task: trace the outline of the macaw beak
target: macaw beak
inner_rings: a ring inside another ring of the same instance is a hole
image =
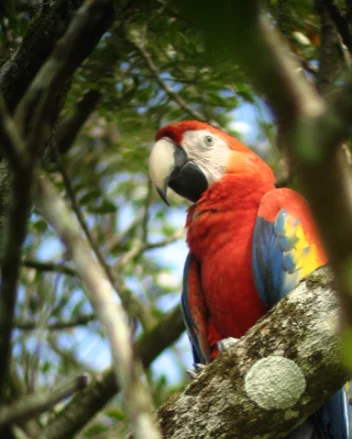
[[[167,188],[169,187],[181,196],[195,202],[199,199],[202,193],[207,189],[208,185],[207,179],[201,169],[193,162],[189,161],[186,153],[183,148],[177,145],[167,138],[163,138],[156,142],[152,150],[149,161],[149,170],[151,179],[159,194],[165,203],[169,205],[167,198]]]

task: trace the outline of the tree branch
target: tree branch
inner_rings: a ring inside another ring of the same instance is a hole
[[[1,66],[0,73],[0,92],[4,97],[11,114],[27,89],[36,74],[50,53],[56,41],[64,32],[69,21],[72,10],[72,3],[67,0],[58,0],[54,2],[43,3],[36,18],[32,21],[26,34],[23,39],[21,44],[8,61]]]
[[[37,18],[31,22],[27,33],[18,49],[8,61],[1,66],[0,73],[0,91],[12,113],[27,90],[27,97],[31,95],[32,104],[37,103],[33,92],[38,91],[41,97],[45,97],[48,104],[48,94],[40,85],[53,89],[52,82],[54,78],[57,86],[50,97],[51,123],[52,126],[63,104],[63,98],[67,92],[66,84],[71,78],[74,71],[82,62],[91,51],[114,18],[112,1],[96,1],[96,8],[92,20],[82,34],[82,38],[77,39],[74,47],[67,47],[67,53],[62,44],[63,40],[70,43],[70,38],[62,38],[61,45],[63,60],[57,59],[60,49],[54,50],[53,55],[45,62],[57,40],[66,30],[72,13],[82,1],[55,0],[41,4]],[[12,179],[6,162],[0,161],[0,246],[3,251],[3,240],[6,214],[9,208]],[[3,133],[0,124],[0,136],[2,140],[2,148],[8,137]],[[43,134],[38,114],[37,121],[37,134]],[[49,137],[52,133],[45,126],[44,134]],[[40,149],[40,141],[37,146],[32,138],[33,147]],[[37,81],[30,85],[36,75]],[[41,75],[38,71],[44,72],[48,75]],[[55,68],[50,70],[47,66]],[[38,110],[33,107],[33,112]],[[70,55],[68,60],[66,54]],[[60,80],[56,81],[59,75]]]
[[[60,263],[50,262],[44,262],[35,260],[23,259],[22,258],[21,263],[23,267],[35,269],[39,271],[51,272],[62,273],[71,276],[77,276],[77,274],[74,269],[66,265]]]
[[[91,254],[91,249],[87,242],[81,237],[80,230],[69,209],[56,192],[52,184],[44,178],[38,178],[36,182],[36,202],[43,215],[56,231],[69,251],[76,266],[76,270],[83,282],[89,298],[104,328],[109,339],[113,357],[114,372],[124,393],[124,399],[127,415],[136,438],[143,438],[148,434],[150,438],[159,438],[160,434],[154,424],[151,411],[152,404],[149,396],[139,377],[141,370],[138,360],[134,357],[131,345],[132,336],[126,323],[125,316],[116,304],[113,298],[118,294],[106,277],[106,273],[104,269]]]
[[[133,259],[139,257],[146,251],[164,247],[180,239],[184,234],[184,230],[180,229],[170,236],[162,240],[152,243],[147,242],[139,241],[133,246],[131,246],[131,249],[122,256],[119,262],[119,270],[122,271],[123,267],[130,263]]]
[[[32,167],[27,154],[24,143],[17,132],[17,128],[9,114],[2,96],[0,96],[0,129],[6,136],[6,142],[4,142],[4,150],[10,160],[14,170],[11,192],[11,200],[4,237],[4,244],[1,256],[0,314],[0,401],[3,396],[5,384],[7,380],[8,372],[11,356],[11,336],[17,292],[18,281],[20,269],[21,251],[27,228],[27,221],[31,205]]]
[[[82,6],[76,11],[72,20],[63,36],[57,43],[51,55],[38,72],[24,96],[20,102],[16,111],[16,120],[27,135],[26,127],[29,121],[31,126],[27,143],[30,151],[34,148],[39,148],[45,131],[51,132],[51,122],[54,116],[56,106],[52,99],[55,91],[61,87],[90,52],[102,35],[92,34],[91,29],[95,27],[103,27],[103,31],[107,28],[106,20],[110,25],[113,15],[111,2],[104,0],[93,1],[83,2]],[[94,36],[94,45],[82,47],[82,42]],[[108,9],[112,16],[105,16]]]
[[[39,439],[67,439],[84,427],[88,421],[102,409],[105,405],[120,389],[116,383],[113,370],[109,368],[100,376],[96,377],[86,389],[75,396],[72,400],[56,417],[44,430]],[[144,333],[136,343],[136,353],[141,360],[144,367],[148,368],[158,355],[176,341],[184,330],[184,325],[179,306],[162,318],[162,319],[154,328]]]
[[[250,439],[262,437],[275,439],[283,437],[319,408],[322,402],[340,388],[349,377],[342,359],[342,347],[339,333],[339,309],[333,288],[330,272],[325,267],[319,269],[302,282],[239,340],[236,345],[218,357],[209,365],[180,393],[172,396],[158,412],[158,417],[165,438],[170,439],[193,437],[211,438],[218,437],[229,437],[237,439]]]
[[[341,47],[343,44],[341,38],[335,25],[330,16],[326,6],[326,0],[316,0],[317,9],[320,16],[321,26],[320,35],[319,68],[317,78],[317,87],[320,93],[325,97],[335,90],[334,84],[336,80],[345,68],[345,64]]]
[[[82,314],[84,315],[79,315],[70,319],[66,320],[65,319],[56,321],[48,324],[44,327],[36,321],[28,320],[14,320],[14,328],[24,331],[28,331],[35,330],[39,328],[42,330],[47,330],[54,331],[72,329],[78,326],[82,325],[86,325],[91,322],[97,319],[96,314]]]
[[[0,303],[1,318],[0,323],[0,392],[1,398],[10,358],[10,337],[14,311],[19,271],[21,247],[25,236],[27,220],[31,205],[30,192],[31,188],[33,167],[48,127],[47,124],[54,114],[53,109],[57,107],[53,92],[60,88],[89,53],[101,36],[97,31],[91,32],[92,26],[103,32],[112,21],[113,11],[111,2],[99,0],[93,3],[87,1],[77,12],[76,16],[54,50],[52,55],[39,71],[23,98],[17,112],[17,125],[7,113],[6,105],[1,95],[0,110],[0,132],[2,136],[2,146],[14,171],[12,186],[12,194],[6,234],[1,238],[4,242],[1,268],[2,272]],[[25,143],[21,136],[29,119],[33,122],[31,131]],[[87,45],[86,40],[90,41],[92,45]],[[86,46],[82,48],[82,40]]]
[[[94,90],[89,90],[84,95],[80,101],[76,104],[74,114],[67,117],[60,121],[56,129],[55,136],[56,149],[62,154],[66,153],[74,142],[77,135],[89,116],[98,104],[101,97],[101,92]]]
[[[347,19],[343,16],[338,6],[334,0],[322,0],[322,4],[324,5],[328,12],[337,29],[337,30],[346,46],[352,55],[352,39]]]
[[[162,88],[171,99],[175,102],[190,116],[195,119],[202,121],[207,121],[203,114],[196,110],[190,107],[182,97],[176,92],[164,81],[160,75],[157,67],[154,63],[150,55],[146,49],[143,44],[138,44],[135,42],[131,42],[140,54],[144,61],[156,80]],[[218,124],[214,121],[210,121],[215,127]]]
[[[98,261],[104,269],[105,273],[115,290],[117,289],[117,285],[119,284],[119,295],[125,309],[130,317],[135,317],[139,319],[144,327],[152,318],[143,305],[134,295],[130,293],[128,289],[121,285],[123,282],[121,278],[114,276],[111,270],[98,246],[95,242],[90,232],[82,213],[73,188],[68,174],[62,162],[61,156],[58,150],[56,148],[55,153],[57,166],[63,178],[63,179],[67,193],[71,202],[72,208],[89,243]]]
[[[17,401],[8,406],[4,406],[0,408],[0,427],[5,424],[13,423],[37,416],[46,411],[50,410],[59,402],[77,392],[87,387],[89,380],[88,374],[83,374],[73,379],[72,379],[49,391],[45,391],[41,393],[37,392],[33,394],[27,395],[22,397]]]

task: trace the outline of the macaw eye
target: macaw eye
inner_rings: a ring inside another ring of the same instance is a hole
[[[207,134],[204,138],[204,142],[206,146],[213,146],[214,142],[214,140],[212,136],[208,135]]]

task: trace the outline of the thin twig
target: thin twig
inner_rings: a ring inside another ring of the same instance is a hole
[[[180,108],[184,110],[188,115],[195,119],[202,121],[206,121],[210,123],[214,126],[218,126],[217,122],[207,120],[203,114],[189,106],[179,93],[175,92],[163,79],[160,74],[157,67],[154,63],[151,56],[143,44],[137,44],[136,42],[132,42],[132,43],[138,51],[156,80],[164,91],[169,95],[172,100],[178,104]]]
[[[109,240],[109,244],[108,249],[111,249],[117,247],[115,246],[119,246],[123,249],[126,245],[126,241],[128,241],[131,235],[133,235],[135,231],[141,223],[143,217],[144,211],[143,207],[136,213],[135,217],[130,224],[126,229],[118,233]]]
[[[62,273],[71,276],[77,276],[77,274],[74,269],[64,264],[52,262],[44,262],[35,260],[23,259],[22,258],[21,263],[22,267],[31,268],[40,271]]]
[[[42,330],[48,330],[52,331],[65,330],[72,329],[78,326],[85,326],[93,321],[97,319],[96,314],[82,314],[84,315],[79,315],[70,319],[57,320],[56,322],[49,323],[45,326],[38,324],[38,322],[34,320],[14,320],[14,328],[24,331],[28,331],[35,330],[39,328]]]
[[[318,71],[318,69],[314,66],[308,63],[310,62],[305,59],[305,58],[299,55],[295,54],[294,54],[297,60],[305,71],[306,71],[310,74],[315,78],[316,78]]]
[[[150,243],[141,241],[137,241],[135,245],[131,247],[131,249],[122,256],[120,260],[118,265],[120,271],[128,264],[134,259],[140,257],[145,251],[161,248],[166,246],[180,239],[184,234],[184,229],[178,230],[172,235],[162,240],[158,241],[154,243]]]
[[[4,406],[0,408],[0,425],[8,424],[37,416],[51,409],[59,402],[77,392],[87,387],[89,380],[89,376],[86,374],[82,374],[67,382],[51,390],[42,392],[43,393],[37,392],[33,394],[23,396],[17,401],[8,406]]]
[[[126,317],[121,308],[117,306],[114,299],[117,293],[107,278],[105,270],[93,256],[89,244],[81,236],[81,230],[68,207],[56,191],[51,182],[42,177],[37,179],[36,196],[37,205],[43,215],[56,231],[69,251],[75,264],[77,272],[84,283],[85,289],[95,311],[109,339],[112,352],[114,373],[124,393],[124,399],[127,416],[131,424],[136,438],[160,438],[159,430],[153,422],[151,399],[145,387],[140,380],[141,368],[138,361],[134,356],[131,344],[132,335],[126,323]]]
[[[162,240],[154,242],[155,243],[146,243],[142,249],[140,250],[143,252],[163,247],[175,242],[176,241],[180,239],[184,234],[185,233],[184,229],[179,229],[174,233],[170,236]]]
[[[85,220],[81,210],[69,177],[68,173],[63,164],[59,151],[55,148],[55,154],[57,166],[62,176],[65,186],[68,195],[74,212],[87,239],[96,257],[101,265],[104,269],[105,273],[115,290],[118,290],[123,305],[130,316],[139,319],[144,326],[149,319],[149,315],[143,305],[133,294],[129,294],[127,288],[121,288],[122,279],[116,279],[107,263],[103,255],[91,234],[88,226]],[[116,287],[119,283],[119,288]]]
[[[92,365],[88,364],[82,359],[77,358],[77,352],[74,346],[65,349],[59,341],[60,336],[54,332],[50,332],[47,337],[47,341],[50,347],[62,360],[65,365],[65,371],[78,370],[86,372],[93,376],[98,372]]]
[[[148,179],[147,189],[147,193],[144,204],[144,210],[143,219],[141,224],[142,232],[142,242],[147,242],[148,236],[148,228],[150,216],[149,211],[150,206],[153,193],[153,187],[152,183],[150,179]]]

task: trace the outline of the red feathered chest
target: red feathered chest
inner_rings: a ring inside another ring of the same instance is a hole
[[[260,200],[265,192],[273,187],[254,190],[249,187],[244,187],[241,194],[236,190],[229,191],[223,183],[221,187],[214,185],[197,204],[191,207],[188,213],[187,226],[188,232],[187,239],[191,252],[200,262],[201,287],[209,314],[207,339],[210,346],[222,338],[231,337],[241,337],[259,318],[265,314],[266,309],[259,297],[255,288],[251,266],[252,250],[252,237]]]

